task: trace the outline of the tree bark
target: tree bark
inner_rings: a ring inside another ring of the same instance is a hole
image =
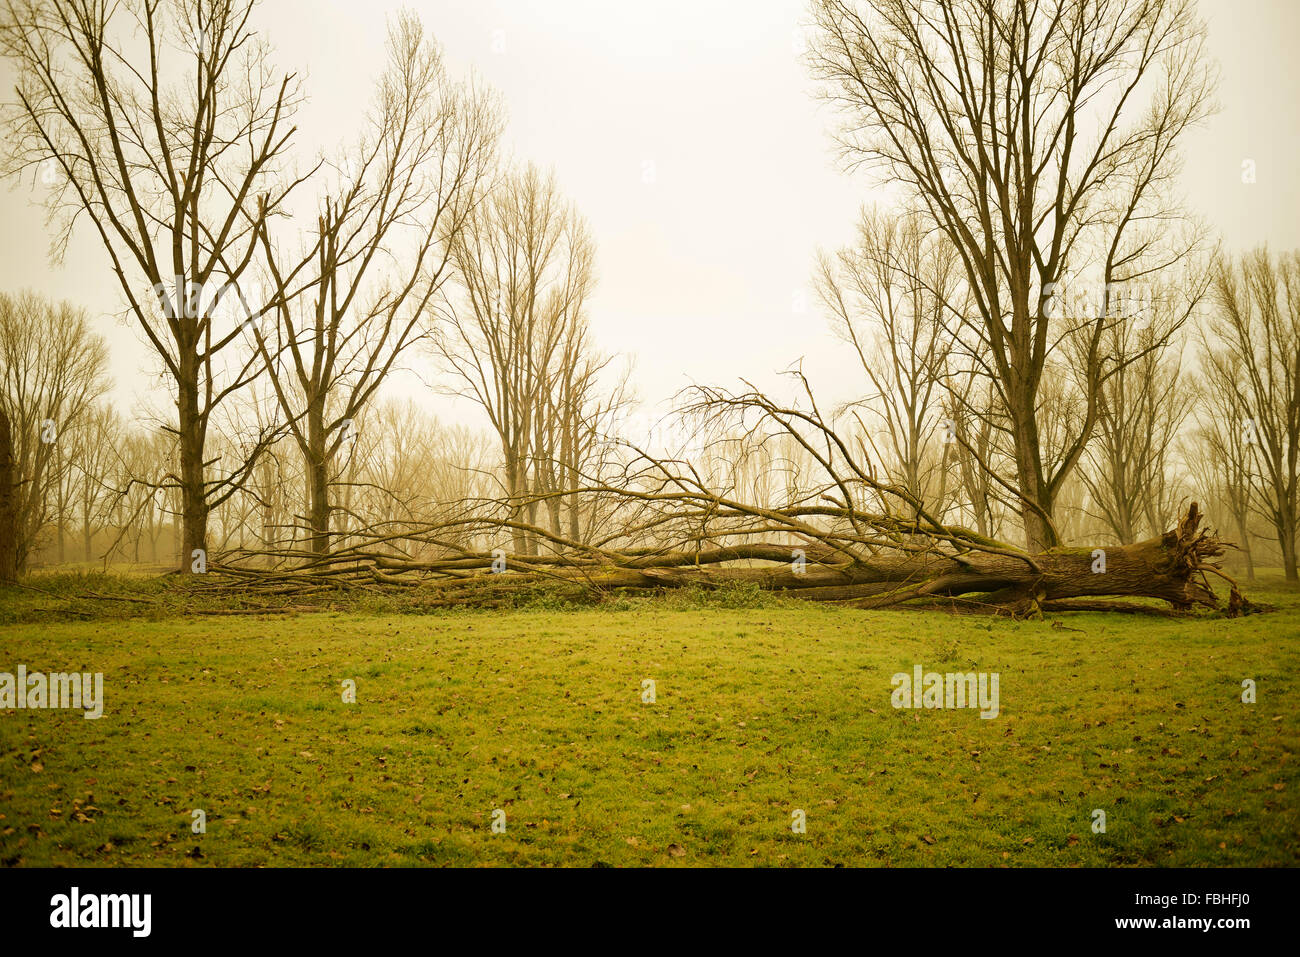
[[[1294,516],[1286,516],[1282,523],[1282,528],[1279,534],[1279,540],[1284,570],[1285,580],[1289,582],[1295,582],[1300,579],[1297,566],[1296,523]]]
[[[17,503],[14,485],[14,466],[12,432],[10,420],[6,412],[0,408],[0,582],[11,583],[18,581],[18,538]]]
[[[178,384],[178,412],[181,500],[181,547],[180,564],[182,573],[192,573],[198,558],[202,556],[204,566],[207,559],[207,530],[209,507],[204,485],[204,429],[199,411],[198,376],[184,368]]]
[[[751,583],[766,590],[789,591],[795,597],[817,600],[850,602],[861,607],[877,607],[923,597],[983,594],[982,604],[1002,607],[1022,616],[1039,612],[1043,603],[1079,598],[1136,597],[1165,600],[1178,611],[1186,611],[1197,605],[1214,608],[1219,603],[1200,575],[1206,560],[1222,552],[1218,541],[1199,531],[1199,513],[1194,510],[1178,526],[1160,537],[1135,544],[1104,548],[1060,547],[1033,556],[1037,571],[1019,556],[971,553],[959,559],[928,553],[915,557],[887,557],[845,568],[811,568],[801,574],[792,568],[754,569],[685,567],[645,569],[642,574],[665,587]]]
[[[310,535],[310,547],[313,554],[320,556],[328,555],[330,548],[330,522],[332,509],[329,499],[329,458],[326,447],[327,439],[324,418],[323,395],[308,409],[307,443],[305,465],[307,474]]]
[[[1024,498],[1020,512],[1024,529],[1026,550],[1030,553],[1044,552],[1058,545],[1056,534],[1051,524],[1043,517],[1052,515],[1053,502],[1042,478],[1041,455],[1037,422],[1034,418],[1035,396],[1031,394],[1023,400],[1025,407],[1014,429],[1015,451],[1019,492]]]

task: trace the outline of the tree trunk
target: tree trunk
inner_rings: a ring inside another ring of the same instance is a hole
[[[526,474],[523,456],[513,447],[505,447],[505,470],[508,484],[507,493],[509,501],[509,519],[514,522],[521,522],[525,520],[524,507],[522,503],[525,493]],[[527,534],[520,528],[513,528],[511,534],[514,551],[522,556],[529,553]]]
[[[18,581],[18,540],[17,501],[15,491],[12,432],[9,418],[5,410],[0,410],[0,582],[11,583]]]
[[[1285,578],[1289,583],[1298,581],[1297,554],[1295,520],[1293,516],[1285,516],[1278,536],[1280,545]]]
[[[1026,551],[1032,554],[1045,552],[1059,544],[1052,526],[1043,516],[1052,516],[1053,502],[1042,478],[1041,455],[1034,403],[1036,398],[1031,394],[1023,402],[1023,407],[1013,428],[1018,485],[1018,490],[1026,501],[1021,503],[1020,512],[1025,533]]]
[[[1222,552],[1219,543],[1198,530],[1200,515],[1194,507],[1177,528],[1157,538],[1130,545],[1105,548],[1061,547],[1033,556],[1038,572],[1019,556],[971,553],[958,560],[931,552],[914,557],[885,557],[845,568],[808,568],[801,573],[787,567],[767,569],[683,567],[646,569],[641,573],[662,586],[713,585],[748,582],[768,590],[788,590],[796,598],[849,602],[860,607],[878,607],[918,598],[981,594],[977,604],[996,606],[1020,615],[1037,613],[1043,603],[1106,596],[1155,598],[1169,602],[1176,610],[1185,611],[1196,605],[1217,607],[1217,600],[1198,575],[1204,560]]]
[[[178,411],[181,500],[180,566],[182,573],[188,574],[207,564],[207,528],[209,508],[204,483],[204,430],[199,411],[197,374],[190,375],[183,369],[178,396]]]
[[[419,584],[429,606],[492,605],[510,601],[512,593],[545,584],[573,597],[612,592],[744,584],[808,600],[836,602],[860,608],[880,608],[913,601],[961,603],[961,607],[1030,618],[1048,611],[1099,609],[1150,612],[1152,605],[1095,602],[1100,597],[1153,598],[1168,602],[1173,613],[1187,612],[1195,606],[1219,609],[1219,600],[1206,582],[1225,546],[1200,528],[1201,515],[1194,502],[1177,527],[1155,539],[1111,548],[1061,547],[1032,556],[1012,550],[880,554],[851,564],[830,564],[843,559],[840,549],[814,543],[803,545],[807,565],[793,563],[791,546],[763,543],[621,554],[615,562],[607,550],[594,557],[574,555],[509,556],[508,565],[514,573],[506,577],[482,573],[491,556],[469,554],[420,562],[377,553],[368,557],[371,567],[345,569],[340,573],[367,576],[386,584]],[[1234,585],[1226,611],[1230,617],[1251,609]],[[318,575],[304,580],[304,587],[318,587]],[[770,562],[761,567],[740,567],[737,563]],[[445,575],[440,579],[423,578],[430,573]]]
[[[330,506],[327,467],[321,461],[310,461],[307,468],[309,483],[309,520],[311,532],[311,550],[314,554],[322,556],[327,555],[330,549],[330,523],[332,510]]]
[[[330,522],[332,510],[329,498],[329,467],[325,424],[324,397],[320,396],[310,404],[307,410],[307,444],[304,455],[306,476],[310,550],[314,554],[320,556],[328,555],[330,548]]]

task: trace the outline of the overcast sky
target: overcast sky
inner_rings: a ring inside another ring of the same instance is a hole
[[[741,375],[769,385],[777,372],[800,358],[831,396],[843,397],[858,389],[847,352],[833,340],[808,287],[815,251],[848,241],[861,202],[874,198],[869,181],[838,171],[827,134],[832,118],[813,98],[811,81],[799,60],[805,0],[468,0],[404,4],[396,0],[265,0],[258,16],[282,70],[302,70],[312,102],[299,118],[304,158],[354,131],[381,67],[387,17],[404,5],[415,7],[443,45],[454,75],[475,71],[502,94],[509,112],[506,144],[515,157],[555,168],[560,184],[590,221],[597,245],[598,287],[589,312],[596,340],[605,350],[634,356],[637,391],[655,403],[693,381],[731,384]],[[1222,76],[1221,113],[1186,141],[1185,189],[1191,202],[1235,249],[1265,242],[1276,248],[1300,248],[1300,75],[1294,46],[1300,32],[1298,0],[1200,0]],[[0,289],[29,288],[86,305],[112,346],[117,401],[129,416],[156,371],[134,329],[114,324],[121,299],[93,235],[82,232],[62,267],[49,265],[43,220],[29,182],[0,191]],[[429,399],[444,417],[468,421],[466,412]],[[1254,160],[1256,183],[1242,183],[1243,161]]]

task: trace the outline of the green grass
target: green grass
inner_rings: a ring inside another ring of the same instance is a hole
[[[0,635],[0,670],[103,671],[106,701],[103,719],[55,710],[0,711],[0,862],[9,865],[806,865],[1294,865],[1300,862],[1296,751],[1300,740],[1300,596],[1274,583],[1249,592],[1280,610],[1239,620],[1076,614],[1045,622],[1018,622],[917,611],[859,611],[698,595],[585,609],[399,614],[368,607],[285,617],[158,617],[127,602],[115,619],[55,620],[58,598],[27,591],[6,595]],[[894,710],[890,676],[920,663],[928,670],[999,672],[1001,716],[984,721],[972,710]],[[1258,704],[1240,702],[1243,678],[1257,681]],[[206,834],[189,830],[194,808],[207,812]],[[357,703],[343,703],[341,681],[356,680]],[[642,680],[656,681],[656,703],[641,701]],[[806,834],[791,831],[793,810],[806,812]],[[1093,809],[1106,812],[1106,833],[1091,831]],[[506,812],[505,834],[490,830],[495,808]],[[122,589],[106,576],[92,590]]]

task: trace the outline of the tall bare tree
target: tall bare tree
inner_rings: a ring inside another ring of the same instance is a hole
[[[262,223],[279,212],[300,179],[282,174],[300,95],[294,75],[276,76],[269,63],[267,42],[252,27],[255,0],[5,0],[0,8],[0,51],[18,67],[16,98],[7,111],[6,168],[12,174],[39,167],[49,190],[46,209],[56,229],[52,252],[61,256],[78,222],[87,222],[102,242],[127,308],[167,374],[174,393],[179,454],[175,483],[181,508],[183,567],[190,568],[190,555],[206,551],[208,512],[237,491],[269,436],[258,436],[250,456],[222,471],[213,470],[206,450],[212,417],[222,402],[257,375],[261,366],[252,350],[241,349],[240,324],[218,321],[223,295],[243,277],[255,255]],[[254,303],[254,316],[268,304]]]
[[[826,96],[845,116],[839,141],[848,165],[866,167],[899,184],[958,251],[973,304],[968,316],[954,328],[954,336],[994,384],[1006,417],[1015,464],[1013,484],[1031,553],[1058,544],[1053,518],[1054,500],[1093,436],[1101,384],[1120,364],[1101,349],[1104,332],[1116,317],[1109,305],[1115,288],[1142,282],[1197,248],[1198,233],[1175,228],[1186,219],[1173,188],[1182,133],[1211,112],[1214,77],[1206,58],[1204,29],[1187,0],[813,0],[818,35],[809,58]],[[1081,341],[1083,414],[1057,449],[1045,446],[1039,392],[1053,355],[1069,336]],[[1051,300],[1077,277],[1088,277],[1100,290],[1100,309],[1056,314]]]
[[[1202,365],[1208,390],[1218,397],[1218,407],[1226,416],[1219,429],[1231,430],[1230,442],[1245,451],[1244,474],[1231,480],[1245,482],[1252,509],[1265,518],[1280,548],[1286,580],[1297,581],[1297,524],[1300,519],[1300,274],[1300,251],[1273,255],[1261,247],[1235,261],[1221,257],[1213,273],[1210,314],[1202,333]]]
[[[1249,449],[1231,394],[1215,388],[1203,374],[1193,388],[1196,425],[1181,443],[1182,460],[1186,463],[1190,480],[1202,500],[1214,503],[1219,514],[1231,520],[1237,548],[1241,553],[1248,581],[1255,581],[1255,564],[1252,543],[1252,468]]]
[[[54,304],[32,293],[0,294],[0,403],[11,424],[16,490],[18,568],[24,567],[41,534],[58,514],[57,491],[71,467],[76,434],[109,387],[107,347],[103,339],[92,331],[84,311],[67,303]]]
[[[1132,362],[1120,362],[1114,373],[1103,382],[1096,403],[1096,436],[1086,451],[1079,475],[1091,498],[1091,511],[1122,544],[1135,543],[1141,535],[1153,535],[1170,526],[1177,516],[1182,483],[1177,480],[1176,439],[1192,407],[1188,382],[1181,365],[1181,347],[1170,344],[1172,329],[1188,311],[1187,299],[1200,301],[1208,285],[1207,273],[1190,274],[1152,293],[1130,322],[1113,324],[1103,335],[1102,347],[1115,357],[1137,356]]]
[[[542,447],[555,432],[542,427],[558,371],[566,362],[578,369],[577,355],[565,346],[585,323],[584,310],[593,282],[593,246],[585,220],[559,194],[554,178],[531,166],[507,174],[470,218],[452,248],[458,281],[446,304],[446,313],[432,333],[432,349],[454,379],[448,390],[470,399],[485,411],[500,442],[502,457],[502,486],[514,522],[513,536],[516,553],[529,554],[531,540],[522,525],[536,524],[538,500],[529,496],[538,481],[536,462],[556,460],[555,449]]]
[[[12,427],[7,413],[0,407],[0,583],[16,583],[19,574],[18,553],[18,526],[16,484],[14,464]]]
[[[328,552],[337,458],[353,446],[361,412],[431,320],[430,305],[449,276],[451,251],[468,215],[481,200],[484,183],[493,166],[501,125],[496,98],[448,78],[440,48],[415,17],[404,13],[389,29],[387,71],[382,75],[366,131],[344,159],[342,177],[321,203],[313,242],[301,260],[290,264],[274,245],[265,219],[260,226],[274,290],[274,328],[265,335],[253,326],[261,352],[270,369],[275,394],[304,460],[307,483],[307,523],[313,553]]]
[[[572,313],[561,331],[561,339],[546,380],[541,385],[541,402],[536,406],[532,461],[534,494],[544,495],[550,529],[557,537],[564,533],[573,542],[585,541],[591,529],[589,505],[574,491],[599,475],[606,458],[602,440],[631,400],[628,387],[629,365],[620,378],[605,381],[614,358],[599,351],[592,343],[589,329],[580,310]]]

